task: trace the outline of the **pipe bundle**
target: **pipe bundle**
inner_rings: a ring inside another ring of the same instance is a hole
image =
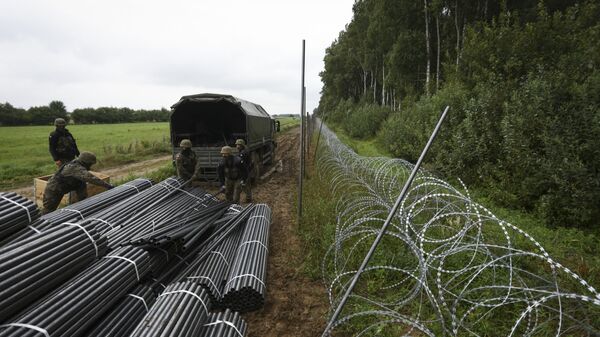
[[[0,322],[16,315],[19,311],[51,291],[90,264],[97,258],[105,253],[107,242],[91,229],[74,224],[65,223],[58,229],[27,238],[19,242],[0,248]]]
[[[16,233],[4,241],[5,244],[19,241],[29,236],[37,234],[46,231],[63,222],[74,222],[83,220],[90,217],[94,217],[94,213],[97,213],[130,197],[152,186],[152,181],[145,179],[136,179],[127,183],[95,195],[75,203],[42,216],[29,227]]]
[[[271,223],[271,210],[267,205],[263,204],[256,205],[245,226],[235,258],[230,270],[228,280],[225,286],[222,302],[223,306],[236,311],[245,312],[255,310],[261,307],[264,303],[268,249],[269,228]]]
[[[94,325],[96,326],[84,335],[88,337],[104,337],[108,336],[115,337],[128,337],[149,311],[155,301],[156,297],[152,289],[144,285],[140,285],[134,289],[131,293],[125,295],[119,303],[99,321]]]
[[[205,290],[201,287],[193,282],[180,282],[169,285],[158,297],[156,302],[131,335],[131,337],[149,337],[153,336],[170,337],[168,336],[176,337],[199,336],[204,323],[208,320],[209,310],[211,310],[211,303]]]
[[[88,328],[132,288],[147,274],[149,267],[149,261],[147,253],[141,249],[133,247],[123,247],[102,258],[72,280],[49,295],[23,314],[6,324],[0,326],[0,337],[16,336],[27,337],[38,337],[42,334],[48,336],[66,336],[73,337],[82,336]]]
[[[124,244],[128,244],[132,239],[150,234],[167,226],[174,221],[184,219],[191,214],[199,212],[217,202],[212,196],[198,188],[184,189],[179,187],[171,186],[157,200],[156,196],[146,201],[146,207],[132,216],[125,217],[113,222],[115,228],[107,233],[109,240],[109,247],[114,248]],[[170,179],[174,182],[181,183],[180,180]],[[170,181],[165,179],[160,185],[164,187],[163,183]]]
[[[172,243],[176,241],[184,248],[188,248],[194,244],[198,239],[214,225],[215,221],[219,219],[225,211],[225,208],[229,206],[229,202],[218,202],[204,208],[198,208],[190,210],[186,215],[175,220],[165,221],[164,225],[158,224],[153,231],[135,237],[130,240],[130,244],[140,246],[163,246],[168,243]]]
[[[223,312],[218,312],[210,314],[209,321],[204,326],[202,333],[199,337],[242,337],[246,336],[247,330],[247,324],[237,312],[227,309]]]
[[[227,283],[230,266],[232,266],[234,257],[238,247],[242,230],[241,228],[236,228],[233,232],[224,239],[220,244],[210,251],[205,261],[196,268],[190,272],[187,278],[201,285],[207,290],[212,302],[217,306],[221,300],[225,284]]]
[[[74,204],[70,207],[78,212],[58,211],[37,220],[43,230],[35,235],[23,235],[19,240],[0,247],[0,337],[11,336],[162,336],[229,336],[246,334],[246,326],[237,313],[228,311],[208,317],[211,307],[225,305],[233,310],[248,311],[260,307],[264,302],[268,237],[272,211],[265,205],[249,205],[245,208],[220,201],[199,188],[186,188],[180,179],[170,178],[152,187],[143,179],[129,183],[141,187],[133,194],[123,197],[126,190],[95,199],[103,204],[102,208]],[[155,290],[160,285],[162,293],[155,299]]]
[[[28,226],[40,217],[40,213],[35,203],[13,192],[0,192],[0,240],[1,240],[18,231]]]

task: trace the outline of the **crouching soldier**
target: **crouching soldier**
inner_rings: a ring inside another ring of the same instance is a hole
[[[102,186],[108,189],[114,188],[113,186],[98,178],[88,171],[96,162],[96,156],[90,152],[82,152],[76,159],[67,163],[62,165],[54,175],[49,180],[44,192],[43,201],[43,208],[42,213],[45,214],[56,210],[61,200],[65,194],[75,190],[80,201],[87,197],[87,189],[86,182],[96,185]]]
[[[245,167],[238,156],[234,156],[232,148],[228,146],[224,146],[221,150],[222,159],[218,167],[218,174],[221,187],[221,192],[225,192],[226,199],[235,203],[239,203],[241,189],[241,185],[244,184],[248,176],[247,171]]]
[[[257,181],[259,177],[255,177],[255,171],[253,170],[254,166],[251,158],[251,154],[248,150],[245,143],[244,139],[237,139],[235,144],[237,149],[239,152],[239,157],[243,165],[248,173],[248,178],[241,185],[241,190],[245,193],[246,197],[246,202],[248,203],[252,202],[252,177]]]
[[[197,180],[197,173],[199,169],[199,162],[195,153],[192,149],[192,144],[189,139],[185,139],[180,142],[180,146],[182,149],[180,153],[176,155],[176,163],[177,173],[179,177],[186,181],[191,179],[193,180]]]

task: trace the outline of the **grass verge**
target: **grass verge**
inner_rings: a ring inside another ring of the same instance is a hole
[[[170,154],[168,123],[127,123],[120,124],[71,125],[67,127],[76,139],[80,151],[90,151],[96,153],[99,163],[93,167],[94,171],[148,159],[161,155]],[[50,126],[25,126],[21,127],[0,127],[0,141],[2,145],[0,149],[0,190],[22,186],[31,182],[33,178],[54,173],[56,168],[48,149],[48,134],[55,129]]]

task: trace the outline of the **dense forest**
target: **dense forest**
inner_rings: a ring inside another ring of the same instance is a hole
[[[127,108],[106,107],[75,109],[70,113],[68,113],[64,103],[60,101],[53,101],[47,106],[35,106],[28,109],[17,108],[8,103],[0,103],[0,126],[41,125],[49,125],[53,123],[56,118],[64,118],[78,124],[109,123],[145,122],[158,121],[169,121],[170,111],[163,108],[159,110],[135,110]]]
[[[596,228],[600,217],[600,7],[597,1],[557,0],[422,0],[356,0],[352,20],[326,51],[325,69],[321,74],[324,85],[317,113],[328,122],[343,129],[352,137],[377,140],[384,148],[395,156],[412,161],[416,160],[445,105],[451,105],[451,111],[427,159],[430,168],[449,178],[459,177],[469,185],[484,189],[500,204],[537,213],[550,225]]]

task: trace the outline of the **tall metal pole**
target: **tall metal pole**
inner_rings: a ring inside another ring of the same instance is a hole
[[[325,337],[331,329],[333,324],[341,312],[345,304],[357,282],[360,276],[368,264],[375,250],[380,242],[397,210],[397,209],[404,199],[412,182],[414,179],[423,160],[438,132],[443,121],[444,120],[449,109],[447,105],[430,137],[411,173],[395,203],[379,233],[362,263],[351,282],[334,313],[330,319],[321,337]]]
[[[300,123],[301,130],[300,139],[300,147],[299,151],[300,161],[298,185],[298,225],[301,221],[302,215],[303,175],[304,161],[304,125],[305,85],[305,41],[303,38],[302,43],[302,58],[301,81],[301,100]]]
[[[306,163],[308,144],[308,136],[307,138],[308,130],[308,115],[306,111],[306,87],[304,87],[303,90],[303,113],[304,111],[303,120],[304,121],[302,131],[303,140],[303,144],[302,151],[303,149],[302,162],[302,170],[303,178],[307,178],[306,169]]]

